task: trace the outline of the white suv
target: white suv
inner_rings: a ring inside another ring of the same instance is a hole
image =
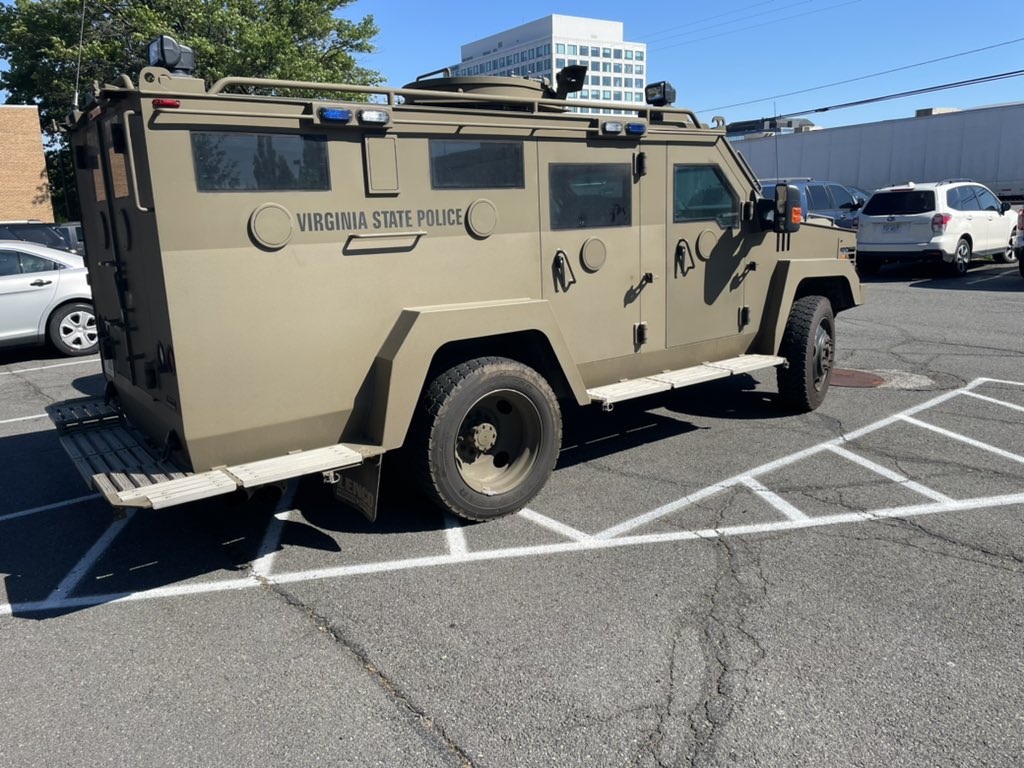
[[[875,192],[860,214],[857,241],[857,263],[862,274],[874,274],[884,263],[915,260],[943,261],[954,275],[964,275],[973,256],[992,255],[999,262],[1016,261],[1017,215],[985,186],[965,179],[932,183],[910,184],[882,189]]]
[[[1023,207],[1018,216],[1017,233],[1017,238],[1013,255],[1017,259],[1020,272],[1022,277],[1024,277],[1024,209]]]

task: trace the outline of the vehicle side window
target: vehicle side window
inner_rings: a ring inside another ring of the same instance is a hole
[[[835,204],[836,208],[851,211],[856,207],[856,203],[852,195],[843,187],[839,185],[829,185],[828,188]]]
[[[520,189],[524,187],[524,161],[522,142],[447,140],[430,140],[429,147],[432,189],[466,189],[511,188]]]
[[[809,201],[809,207],[810,211],[828,210],[834,207],[826,189],[824,185],[816,184],[807,185],[807,190]]]
[[[59,265],[52,261],[32,254],[21,253],[21,267],[23,273],[29,273],[53,271],[59,269]]]
[[[977,211],[981,209],[976,194],[974,187],[959,187],[960,195],[960,204],[957,210],[966,211]]]
[[[12,276],[20,274],[20,270],[18,254],[12,251],[0,251],[0,277]]]
[[[952,188],[947,190],[946,195],[947,206],[955,210],[962,210],[961,206],[962,204],[960,190],[960,188]]]
[[[675,165],[673,181],[673,221],[677,223],[691,221],[714,220],[723,228],[736,226],[738,219],[738,199],[715,166],[689,166]]]
[[[976,187],[976,192],[981,210],[998,212],[1000,209],[1000,203],[993,193],[984,188]]]
[[[549,188],[551,229],[561,229],[630,226],[632,222],[632,164],[550,164],[549,169]]]
[[[287,134],[262,134],[206,131],[195,131],[190,133],[197,189],[201,192],[234,191],[271,191],[308,190],[325,191],[330,189],[326,141],[324,137]]]

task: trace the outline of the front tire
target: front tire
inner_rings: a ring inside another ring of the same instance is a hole
[[[786,364],[777,369],[778,389],[782,403],[789,409],[799,412],[807,412],[815,409],[822,403],[829,388],[834,363],[835,349],[834,315],[829,300],[820,296],[806,296],[794,302],[790,312],[779,353],[786,359]]]
[[[484,357],[458,364],[436,377],[426,388],[411,434],[420,485],[428,497],[444,509],[468,520],[489,520],[519,511],[538,493],[550,477],[558,455],[561,439],[561,415],[556,397],[545,379],[535,370],[517,361],[498,357]]]
[[[48,325],[48,334],[51,342],[59,353],[69,356],[82,356],[95,353],[98,348],[98,337],[95,314],[92,304],[85,302],[76,302],[60,306],[50,318]]]
[[[1015,246],[1018,232],[1018,228],[1014,227],[1011,232],[1009,238],[1008,245],[1004,252],[994,256],[995,260],[1000,263],[1013,263],[1017,261],[1017,255],[1015,250]]]

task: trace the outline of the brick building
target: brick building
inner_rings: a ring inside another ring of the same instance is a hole
[[[36,219],[47,222],[53,221],[53,211],[45,162],[38,110],[35,105],[0,105],[0,136],[4,137],[0,145],[0,220]]]

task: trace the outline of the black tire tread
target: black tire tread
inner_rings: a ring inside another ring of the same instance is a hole
[[[506,373],[513,372],[531,381],[550,396],[551,401],[557,404],[555,396],[547,382],[538,372],[523,363],[504,357],[488,356],[468,360],[448,369],[434,378],[425,389],[418,412],[414,418],[410,434],[416,480],[429,497],[448,511],[461,518],[476,521],[487,521],[501,515],[475,515],[463,509],[457,509],[448,502],[441,491],[435,467],[429,459],[436,445],[435,431],[433,427],[443,415],[444,410],[458,386],[471,375],[491,367],[499,367]],[[561,444],[561,418],[555,418],[556,446]]]
[[[817,330],[813,321],[822,302],[828,303],[828,298],[812,295],[800,298],[792,305],[780,347],[780,356],[785,357],[788,362],[777,369],[777,383],[781,401],[788,408],[798,412],[808,412],[815,409],[819,403],[815,402],[814,392],[805,373],[804,356],[812,334]]]

